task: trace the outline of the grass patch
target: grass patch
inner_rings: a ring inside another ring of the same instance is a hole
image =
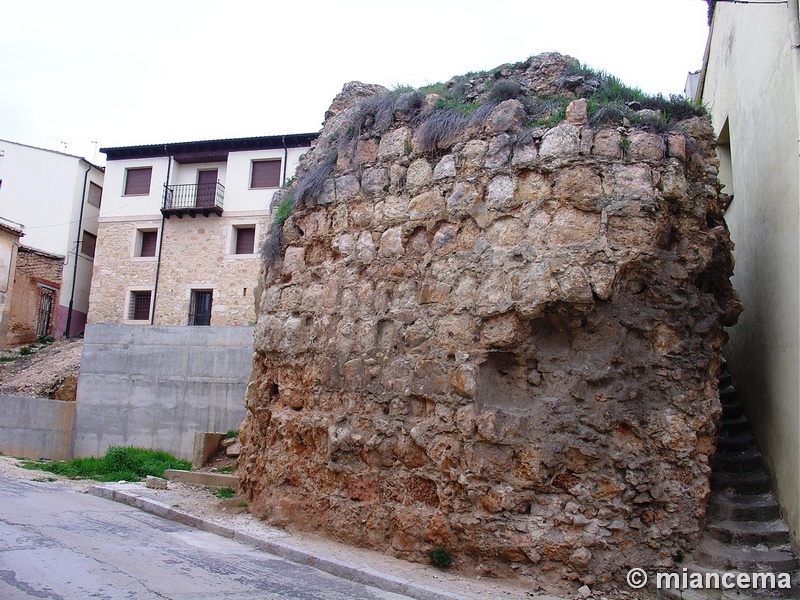
[[[236,495],[233,489],[229,487],[223,487],[216,491],[216,495],[218,498],[225,499],[233,498]]]
[[[240,431],[236,430],[229,430],[224,434],[224,439],[236,437],[238,437]]]
[[[5,356],[0,356],[0,363],[4,363],[13,361],[20,357],[18,356],[20,355],[3,355]]]
[[[21,356],[25,356],[29,355],[33,353],[33,345],[28,345],[21,348],[20,347],[19,354]]]
[[[227,466],[226,467],[222,467],[214,469],[213,470],[214,472],[224,474],[233,473],[235,467]]]
[[[103,482],[118,481],[139,481],[147,476],[163,477],[165,469],[191,470],[191,465],[189,461],[180,460],[169,454],[164,452],[132,447],[110,447],[102,458],[82,458],[69,461],[56,461],[50,462],[32,461],[22,464],[25,468],[45,471],[75,479],[91,479]]]

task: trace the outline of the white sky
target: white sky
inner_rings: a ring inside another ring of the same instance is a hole
[[[347,81],[419,87],[471,71],[481,71],[547,51],[559,51],[650,93],[681,93],[688,72],[700,69],[708,30],[705,0],[287,0],[283,2],[248,0],[0,0],[0,139],[63,151],[85,157],[102,165],[105,157],[94,148],[318,131],[331,100]]]

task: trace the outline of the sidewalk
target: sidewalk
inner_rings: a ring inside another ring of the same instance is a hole
[[[183,507],[188,497],[178,491],[181,487],[171,483],[168,490],[151,489],[137,483],[94,484],[85,492],[129,505],[163,518],[178,522],[234,540],[291,561],[307,565],[346,579],[421,600],[457,600],[470,599],[491,600],[565,600],[586,597],[576,592],[569,596],[553,596],[534,590],[535,584],[522,580],[500,580],[481,578],[468,578],[451,571],[442,571],[429,566],[406,562],[377,552],[355,548],[313,536],[291,533],[269,526],[248,514],[210,515],[201,510],[187,510]],[[603,600],[605,596],[591,595],[591,600]]]

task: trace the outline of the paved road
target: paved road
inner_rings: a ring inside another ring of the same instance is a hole
[[[405,597],[346,581],[325,573],[260,552],[228,539],[165,520],[115,502],[77,492],[59,484],[29,482],[0,477],[0,598],[4,600],[40,599],[65,600],[92,598],[138,600],[154,598],[176,600],[212,599],[239,600],[254,599],[353,600],[401,600]]]

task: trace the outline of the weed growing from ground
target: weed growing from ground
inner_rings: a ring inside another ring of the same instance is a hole
[[[30,461],[23,464],[25,468],[45,471],[75,479],[91,479],[103,482],[116,481],[139,481],[148,476],[162,477],[166,469],[191,470],[190,461],[180,460],[169,454],[164,452],[132,447],[110,447],[102,458],[81,458],[68,461]]]
[[[223,487],[216,491],[216,497],[223,499],[228,499],[234,497],[235,493],[233,489],[229,487]]]

